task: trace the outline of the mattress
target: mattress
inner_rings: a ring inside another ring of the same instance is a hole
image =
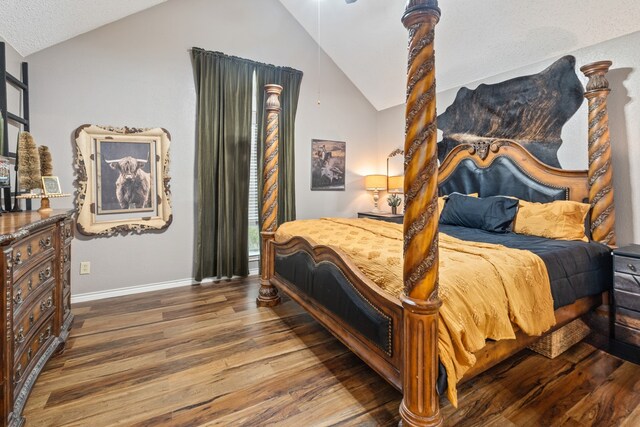
[[[510,233],[503,234],[488,232],[483,230],[447,225],[440,225],[440,232],[444,233],[462,240],[498,244],[511,248],[531,251],[540,257],[546,265],[551,285],[551,290],[555,309],[571,304],[581,298],[598,294],[612,288],[613,274],[611,248],[596,242],[565,241]]]

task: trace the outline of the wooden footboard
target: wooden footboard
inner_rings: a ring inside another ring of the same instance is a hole
[[[299,304],[321,324],[397,389],[401,391],[402,335],[402,308],[399,300],[385,293],[356,267],[342,251],[328,246],[317,246],[312,242],[300,237],[295,237],[281,244],[271,240],[268,245],[269,256],[273,261],[273,267],[269,269],[268,281]]]

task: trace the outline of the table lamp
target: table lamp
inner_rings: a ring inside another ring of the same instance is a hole
[[[379,195],[379,191],[383,191],[387,189],[387,177],[384,175],[366,175],[365,178],[365,187],[367,191],[373,191],[374,209],[371,211],[377,213],[381,212],[378,206]]]
[[[388,177],[388,192],[394,194],[400,194],[404,193],[404,177],[405,176],[402,175],[398,176],[392,176]]]

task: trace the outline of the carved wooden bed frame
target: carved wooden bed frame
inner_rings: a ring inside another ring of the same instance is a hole
[[[409,50],[406,117],[405,172],[404,262],[403,266],[404,292],[400,299],[386,294],[357,268],[345,253],[334,247],[318,245],[298,236],[280,244],[273,241],[277,223],[278,123],[280,86],[267,84],[266,122],[267,132],[265,152],[263,205],[261,209],[263,251],[261,285],[257,302],[259,306],[276,306],[280,301],[278,288],[298,303],[347,346],[403,394],[400,412],[403,425],[412,426],[440,425],[442,421],[436,385],[438,374],[437,327],[440,302],[438,295],[438,184],[447,178],[462,161],[473,161],[478,167],[487,167],[502,156],[510,159],[530,178],[549,187],[566,189],[566,199],[591,202],[591,235],[593,240],[615,246],[613,190],[608,116],[606,102],[609,90],[605,75],[612,62],[604,61],[583,66],[581,70],[589,79],[585,95],[589,103],[589,171],[570,171],[553,168],[542,163],[516,142],[504,140],[490,140],[461,145],[453,149],[438,169],[437,149],[434,48],[434,29],[441,15],[437,0],[409,0],[402,20],[409,33]],[[357,330],[275,271],[276,259],[303,252],[312,260],[313,266],[325,265],[337,271],[366,307],[372,308],[389,326],[389,348],[385,349],[373,343]],[[519,332],[516,340],[490,342],[477,355],[477,363],[461,380],[467,380],[523,349],[539,338],[527,336]],[[557,323],[554,330],[585,314],[602,303],[602,295],[584,298],[555,311]]]

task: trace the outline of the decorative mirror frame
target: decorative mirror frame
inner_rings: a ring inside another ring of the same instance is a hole
[[[74,184],[76,188],[77,228],[80,233],[87,236],[110,236],[122,234],[164,230],[171,224],[173,218],[170,197],[169,155],[170,135],[165,129],[157,128],[152,129],[104,127],[86,124],[75,130],[76,151],[74,166],[76,177]],[[126,209],[108,217],[117,217],[101,221],[98,217],[97,195],[98,165],[99,157],[97,153],[98,142],[103,140],[117,142],[145,142],[154,148],[155,159],[148,159],[155,173],[151,175],[155,189],[156,198],[152,212],[136,209]]]

